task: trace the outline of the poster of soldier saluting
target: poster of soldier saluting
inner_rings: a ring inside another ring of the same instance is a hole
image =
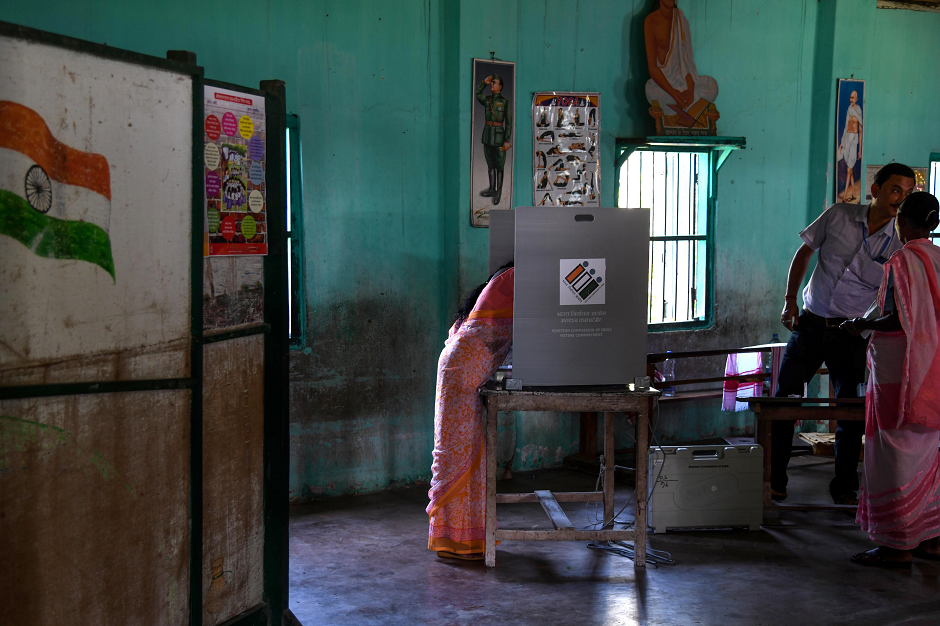
[[[471,174],[471,225],[475,227],[488,227],[490,210],[512,209],[513,153],[515,113],[515,63],[484,59],[473,59],[473,95]]]

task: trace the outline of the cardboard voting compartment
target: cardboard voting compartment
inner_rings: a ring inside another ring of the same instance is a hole
[[[492,276],[501,267],[514,259],[515,217],[515,211],[511,210],[491,211],[489,220],[488,237],[489,244],[488,267],[488,276]]]
[[[525,386],[624,385],[646,375],[649,231],[649,211],[645,209],[562,207],[520,207],[515,210],[515,283],[513,361],[513,379]]]

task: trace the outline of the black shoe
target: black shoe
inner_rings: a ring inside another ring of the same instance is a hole
[[[488,169],[489,184],[489,188],[480,192],[480,196],[485,197],[492,197],[495,193],[495,178],[496,170],[492,169]]]
[[[858,506],[858,498],[855,493],[849,492],[841,494],[837,495],[833,495],[833,500],[834,504],[841,505]]]
[[[503,176],[504,174],[501,170],[496,173],[496,191],[493,197],[493,205],[498,205],[500,201],[501,197],[502,188],[503,182]]]
[[[786,499],[788,494],[785,490],[781,492],[773,489],[771,489],[771,500],[778,502],[782,501]]]

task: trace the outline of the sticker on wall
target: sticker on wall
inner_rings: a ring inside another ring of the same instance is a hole
[[[559,293],[560,297],[559,304],[564,305],[597,304],[605,304],[606,259],[560,259],[559,263],[560,279]]]
[[[471,225],[475,227],[488,227],[490,210],[512,209],[513,155],[513,145],[515,110],[515,63],[484,59],[473,59],[473,77],[474,99],[472,106],[471,199]]]
[[[533,132],[533,203],[537,206],[600,206],[600,192],[599,188],[600,168],[599,162],[600,112],[599,93],[542,92],[534,94],[532,108]]]
[[[264,96],[225,89],[207,84],[204,89],[205,127],[205,143],[204,163],[206,171],[205,199],[208,255],[262,255],[267,253],[266,222],[265,143],[266,137]]]
[[[860,204],[865,196],[865,187],[864,172],[862,168],[864,132],[864,104],[865,80],[857,80],[839,79],[836,119],[836,174],[835,178],[836,188],[835,198],[837,203]]]

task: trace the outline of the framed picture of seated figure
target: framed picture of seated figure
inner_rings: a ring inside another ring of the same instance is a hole
[[[488,59],[473,59],[473,86],[471,156],[471,225],[475,227],[488,227],[490,210],[512,209],[513,169],[513,149],[515,129],[515,63]]]
[[[865,80],[839,79],[837,91],[836,134],[835,143],[836,177],[835,202],[860,204],[866,196],[864,171],[862,167],[864,139],[864,104]]]

